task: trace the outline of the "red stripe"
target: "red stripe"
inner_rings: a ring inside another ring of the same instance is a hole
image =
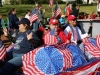
[[[100,35],[97,35],[96,39],[96,43],[99,49],[100,47]]]

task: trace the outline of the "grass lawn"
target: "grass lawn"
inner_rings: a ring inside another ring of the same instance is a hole
[[[5,19],[8,15],[8,11],[9,12],[11,8],[16,8],[17,10],[17,16],[20,17],[24,17],[26,10],[28,9],[32,10],[34,6],[35,5],[5,5],[2,7],[0,7],[0,13],[4,15],[3,16]],[[80,8],[80,12],[85,12],[89,14],[94,11],[96,12],[97,11],[96,6],[96,5],[92,6],[81,6]],[[45,17],[50,17],[52,14],[52,7],[50,7],[47,5],[43,5],[43,8],[47,9],[46,10]],[[64,14],[64,9],[66,5],[65,4],[61,4],[59,5],[61,9],[63,14]],[[55,6],[54,4],[53,9]]]

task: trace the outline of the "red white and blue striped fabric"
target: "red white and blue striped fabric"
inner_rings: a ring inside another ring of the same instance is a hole
[[[96,46],[92,43],[90,42],[90,38],[87,38],[83,39],[83,42],[85,50],[89,52],[90,54],[96,58],[99,58],[100,56],[100,42],[99,38],[100,40],[100,35],[97,36],[95,42],[96,40]]]
[[[7,49],[6,47],[6,51],[9,52],[14,46],[14,44],[11,44]]]
[[[68,69],[66,72],[62,72],[57,75],[96,75],[99,71],[100,73],[100,59],[94,61],[84,64],[86,65],[81,66],[83,65],[73,68],[73,69],[68,71]]]
[[[50,35],[50,32],[46,33],[43,37],[43,40],[45,45],[53,45],[57,44],[57,40],[55,36],[54,35]]]
[[[0,60],[3,60],[5,58],[6,54],[6,50],[3,44],[0,49]]]
[[[43,46],[41,47],[36,49],[32,51],[31,51],[28,53],[22,56],[23,64],[23,71],[24,75],[44,75],[46,74],[42,71],[40,69],[37,65],[35,61],[36,61],[36,55],[37,55],[40,50],[41,52],[41,49],[45,48],[48,46]],[[71,52],[65,49],[66,48],[61,48],[64,50],[59,49],[59,47],[57,48],[54,46],[50,46],[55,48],[59,51],[57,52],[60,52],[63,57],[63,64],[60,65],[63,65],[62,69],[58,72],[60,72],[72,67],[72,56]],[[55,61],[56,63],[56,68],[58,64],[57,63],[57,62],[60,63],[60,61]],[[48,64],[47,63],[49,60],[47,61],[43,64],[40,65]],[[42,70],[45,70],[46,67],[47,69],[46,65],[43,69],[42,67]],[[56,56],[56,54],[52,54],[52,56]],[[52,60],[51,58],[52,62],[53,60],[54,59],[57,59],[55,58],[54,57]],[[39,59],[40,61],[43,59]],[[50,72],[53,70],[49,70]],[[43,60],[45,59],[44,57]],[[50,67],[49,69],[51,69]]]
[[[29,19],[30,21],[30,23],[32,23],[38,19],[38,15],[36,14],[36,10],[33,9],[31,15]]]

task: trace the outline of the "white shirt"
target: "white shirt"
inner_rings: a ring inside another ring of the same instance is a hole
[[[100,3],[98,4],[97,2],[97,11],[100,12]]]
[[[86,38],[88,36],[88,33],[82,34],[81,30],[78,28],[78,31],[81,38],[82,39]],[[69,26],[66,27],[64,31],[65,34],[67,34],[68,32],[72,32],[71,28]],[[71,37],[71,42],[73,42],[76,43],[76,41],[74,39],[73,33]],[[67,33],[66,32],[67,32]]]
[[[29,19],[31,17],[27,14],[26,13],[25,18]]]

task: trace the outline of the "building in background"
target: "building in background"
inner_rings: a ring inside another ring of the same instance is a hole
[[[97,3],[98,0],[82,0],[84,5],[85,4]]]
[[[2,5],[6,4],[10,4],[10,0],[0,0],[2,1]]]
[[[81,3],[86,4],[97,3],[97,0],[77,0],[77,3],[80,4]],[[76,1],[74,0],[63,0],[61,1],[67,2]]]

